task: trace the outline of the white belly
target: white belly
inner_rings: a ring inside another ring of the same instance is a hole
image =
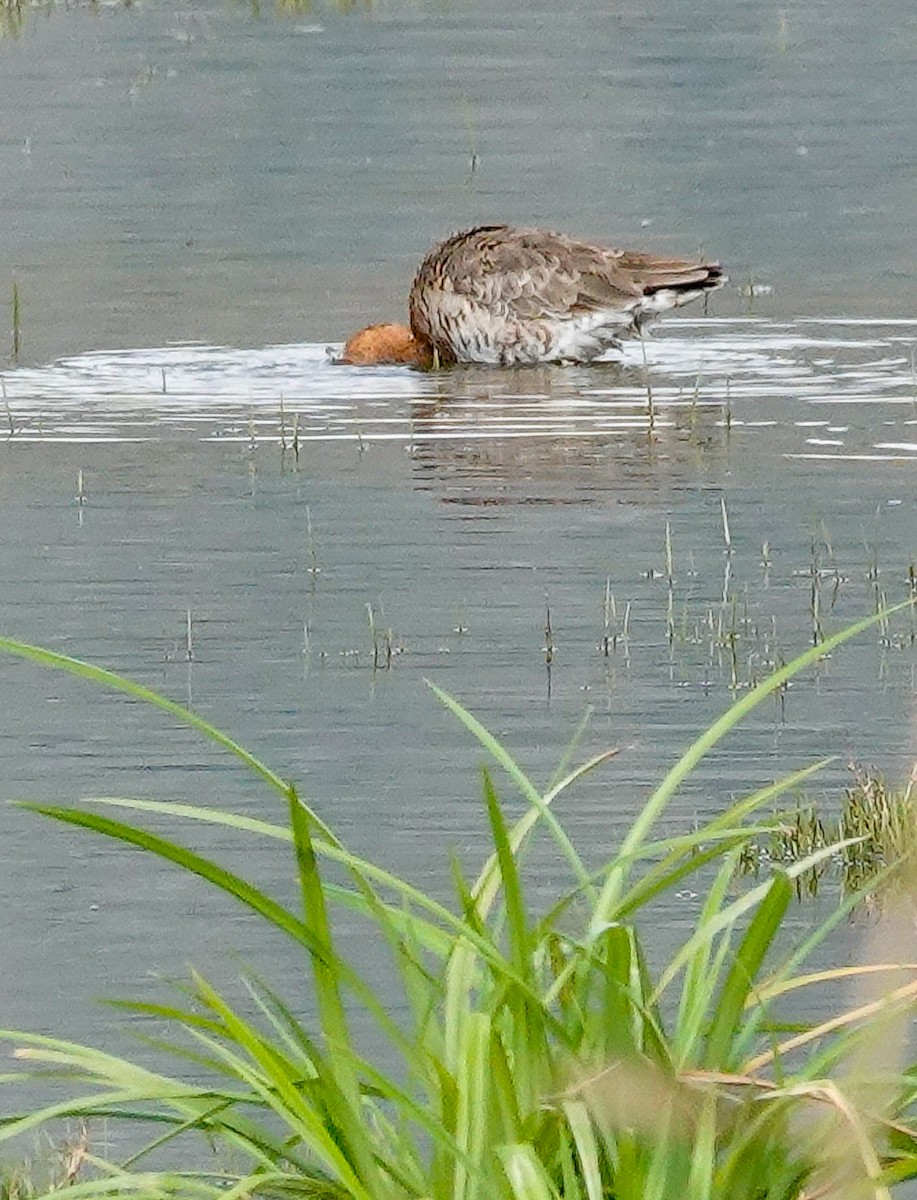
[[[439,292],[436,303],[428,307],[425,315],[434,341],[447,344],[458,362],[491,365],[532,365],[555,362],[589,362],[639,332],[641,326],[659,314],[692,298],[698,293],[664,289],[647,296],[635,297],[620,308],[569,313],[562,316],[520,320],[503,311],[495,312],[462,296],[447,292]]]

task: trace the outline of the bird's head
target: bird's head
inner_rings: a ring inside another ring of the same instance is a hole
[[[405,364],[428,369],[432,364],[432,355],[429,349],[415,338],[410,329],[405,326],[392,323],[370,325],[360,330],[348,339],[337,362],[350,365],[384,365]]]

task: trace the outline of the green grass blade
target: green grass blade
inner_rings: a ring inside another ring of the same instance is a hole
[[[714,1096],[708,1095],[704,1097],[701,1111],[698,1115],[697,1128],[694,1135],[687,1186],[685,1190],[685,1200],[711,1200],[714,1186],[714,1176],[717,1159],[716,1145],[717,1137],[716,1100]]]
[[[315,977],[316,991],[323,1033],[330,1047],[348,1047],[350,1041],[347,1021],[339,987],[343,964],[334,949],[331,928],[310,829],[310,818],[299,802],[295,789],[291,786],[288,791],[290,821],[293,834],[304,924],[310,929],[311,936],[309,945]]]
[[[310,947],[320,1019],[328,1051],[325,1064],[316,1064],[320,1071],[323,1065],[328,1078],[326,1089],[334,1126],[352,1156],[353,1165],[368,1196],[381,1196],[384,1190],[362,1110],[359,1082],[353,1067],[354,1052],[340,988],[340,981],[347,978],[350,970],[334,949],[333,937],[310,828],[311,816],[299,802],[293,786],[288,789],[290,820],[293,833],[304,921],[311,930],[312,939]]]
[[[731,926],[745,913],[761,902],[771,885],[768,881],[749,890],[705,924],[694,931],[661,974],[656,987],[655,999],[659,998],[695,951],[698,943],[712,939],[723,930]],[[860,839],[851,839],[846,842],[835,843],[818,850],[795,863],[785,871],[790,880],[834,856],[840,847]]]
[[[514,1200],[560,1200],[557,1191],[531,1144],[527,1143],[500,1146],[497,1152],[508,1181]]]
[[[441,701],[473,735],[484,748],[507,773],[536,813],[547,825],[570,866],[577,883],[587,890],[590,886],[588,873],[568,836],[550,809],[549,805],[504,747],[472,714],[447,693],[427,679],[427,685]],[[492,899],[495,858],[490,858],[475,886],[475,892],[484,902],[484,912],[488,909]],[[528,831],[534,824],[534,819],[524,819],[513,830],[511,840],[516,854]]]
[[[349,1192],[363,1200],[383,1194],[377,1167],[367,1143],[367,1130],[362,1121],[362,1107],[359,1095],[351,1097],[342,1093],[339,1086],[341,1062],[350,1061],[346,1046],[336,1047],[324,1060],[316,1053],[313,1061],[318,1076],[306,1087],[296,1062],[292,1061],[261,1035],[257,1029],[236,1013],[202,977],[195,976],[196,988],[203,1002],[219,1016],[225,1027],[229,1044],[218,1043],[202,1034],[196,1035],[214,1052],[225,1058],[235,1076],[245,1080],[262,1101],[278,1113],[286,1129],[298,1129],[314,1153],[320,1155],[326,1167],[342,1180]],[[244,1058],[233,1050],[237,1045]]]
[[[301,944],[318,960],[327,959],[327,948],[310,924],[300,920],[272,898],[240,877],[217,864],[177,844],[142,829],[95,814],[28,802],[19,806],[60,821],[96,832],[157,855],[196,875],[224,891]],[[374,1017],[380,1029],[410,1058],[411,1046],[381,999],[345,960],[334,957],[333,962],[340,982],[346,985]],[[508,970],[508,964],[483,937],[479,947],[494,959],[502,970]],[[454,922],[455,917],[442,907],[442,911]],[[440,945],[451,948],[453,941],[447,940]],[[519,986],[526,991],[525,980],[519,980]],[[458,928],[464,932],[465,926],[459,923]],[[347,856],[352,863],[360,862]]]
[[[94,813],[27,802],[19,806],[64,823],[87,829],[154,854],[209,882],[233,897],[298,942],[318,954],[323,950],[316,942],[311,929],[269,896],[234,873],[182,846],[147,831]]]
[[[741,827],[740,821],[784,794],[797,788],[833,761],[829,756],[778,779],[737,802],[693,834],[673,841],[672,849],[661,862],[651,868],[620,900],[617,912],[618,919],[622,919],[669,889],[677,883],[731,846],[719,847],[711,856],[700,848],[711,841],[716,846],[720,837],[745,839],[768,833],[773,826]],[[655,843],[644,843],[633,862],[655,853]]]
[[[595,1127],[585,1104],[581,1101],[567,1100],[563,1107],[574,1141],[587,1200],[605,1200]]]
[[[728,1071],[734,1068],[739,1061],[735,1053],[735,1035],[749,994],[757,978],[766,953],[779,929],[793,894],[789,879],[784,872],[776,874],[742,939],[716,1005],[714,1020],[708,1036],[705,1060],[707,1068]]]
[[[476,903],[467,889],[466,917],[458,916],[444,905],[390,872],[346,851],[337,841],[330,843],[315,838],[312,843],[316,853],[342,865],[364,882],[371,882],[394,892],[403,902],[401,906],[393,906],[376,900],[384,909],[386,918],[400,936],[412,938],[437,958],[447,959],[456,938],[465,938],[474,944],[477,951],[497,971],[506,969],[507,964],[488,937],[475,913]],[[247,817],[241,818],[212,809],[167,802],[111,797],[96,797],[92,803],[186,817],[190,819],[253,832],[291,842],[293,834],[288,830]],[[377,913],[376,905],[368,903],[365,894],[330,883],[323,883],[326,894],[352,910],[371,916]],[[28,801],[18,803],[23,807],[44,811],[45,806]],[[413,912],[414,907],[428,914],[432,920],[428,921]],[[514,980],[518,986],[525,988],[525,981],[518,977]],[[70,813],[78,810],[60,809],[54,812]]]
[[[488,1143],[489,1119],[488,1090],[486,1084],[492,1023],[486,1013],[472,1012],[466,1014],[462,1022],[454,1068],[457,1088],[456,1140],[463,1154],[455,1163],[453,1200],[477,1200],[481,1190],[482,1167],[488,1156],[485,1148]]]
[[[505,900],[507,922],[511,959],[518,975],[530,983],[530,976],[532,967],[527,913],[521,880],[500,804],[486,767],[482,773],[485,802],[498,861],[500,879]]]
[[[531,939],[522,883],[500,804],[486,767],[483,771],[484,795],[499,867],[499,872],[505,898],[506,924],[510,958],[516,975],[524,980],[530,994],[537,991],[537,981],[534,976]],[[540,1007],[530,1003],[524,992],[510,986],[507,996],[506,1008],[509,1013],[510,1030],[508,1036],[511,1045],[517,1091],[522,1109],[527,1109],[537,1101],[535,1090],[537,1085],[532,1066],[543,1061],[547,1047]]]
[[[564,777],[571,769],[569,765],[591,722],[594,712],[592,706],[587,703],[571,738],[565,746],[551,779],[548,784],[548,791],[562,787],[562,781]]]
[[[728,941],[723,936],[717,941],[713,938],[699,938],[693,943],[690,955],[686,957],[680,1002],[673,1041],[679,1064],[696,1062],[698,1058],[695,1047],[704,1034],[718,977],[728,953]],[[720,911],[734,879],[737,857],[734,851],[723,856],[719,870],[710,886],[695,924],[698,930],[710,927]]]
[[[125,809],[179,817],[184,819],[216,825],[243,832],[287,842],[292,844],[292,834],[288,825],[282,825],[239,813],[216,809],[207,806],[170,801],[162,801],[131,797],[99,795],[82,797],[80,803]],[[332,846],[341,848],[336,838]]]

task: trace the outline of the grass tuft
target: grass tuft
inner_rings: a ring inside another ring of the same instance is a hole
[[[798,863],[801,859],[832,845],[842,847],[835,855],[796,879],[797,894],[817,896],[823,879],[832,872],[839,880],[844,894],[867,892],[871,904],[884,894],[911,887],[910,866],[917,858],[917,797],[914,793],[917,766],[905,786],[890,786],[882,774],[851,763],[853,782],[844,792],[839,817],[830,819],[813,804],[806,804],[789,813],[779,814],[768,838],[747,844],[740,865],[743,873],[756,874],[774,864]]]

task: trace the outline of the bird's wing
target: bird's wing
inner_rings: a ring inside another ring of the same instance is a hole
[[[448,261],[448,275],[455,292],[465,295],[493,311],[501,311],[518,319],[562,318],[576,312],[622,308],[644,291],[622,264],[622,254],[546,231],[497,228],[474,230],[451,245]]]
[[[712,286],[722,281],[723,274],[719,264],[693,260],[669,259],[637,252],[623,251],[619,259],[620,269],[633,279],[643,293],[652,292],[662,288],[688,288],[698,285]]]

